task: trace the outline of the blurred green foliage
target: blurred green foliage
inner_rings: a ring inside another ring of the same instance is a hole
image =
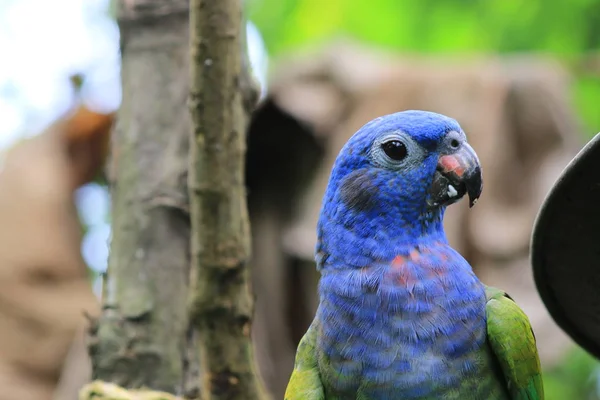
[[[546,400],[563,400],[567,399],[588,400],[600,400],[600,389],[599,384],[600,366],[597,360],[587,353],[578,347],[567,356],[562,364],[544,373],[544,381]]]
[[[344,35],[375,46],[411,53],[480,53],[540,52],[554,54],[576,73],[573,86],[573,100],[590,135],[600,131],[600,114],[595,108],[600,102],[600,70],[583,72],[579,66],[600,47],[600,0],[401,0],[247,0],[248,16],[259,27],[271,56],[276,56],[302,47],[318,45],[336,36]]]

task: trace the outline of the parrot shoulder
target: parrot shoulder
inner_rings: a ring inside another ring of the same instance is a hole
[[[512,400],[544,400],[544,395],[541,368],[534,334],[527,316],[506,292],[492,287],[486,287],[486,294],[487,300],[486,309],[488,341],[500,367]]]
[[[317,361],[317,356],[315,350],[316,346],[317,324],[315,320],[300,341],[296,355],[294,368],[285,393],[284,400],[325,400],[325,396]]]

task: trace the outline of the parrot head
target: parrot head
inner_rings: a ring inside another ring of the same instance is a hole
[[[318,226],[317,260],[319,264],[331,253],[328,248],[335,248],[346,263],[362,256],[393,256],[396,246],[434,236],[436,240],[445,240],[442,223],[445,207],[468,195],[470,206],[475,204],[482,192],[482,174],[479,160],[457,121],[446,116],[431,112],[410,110],[383,116],[368,122],[353,135],[341,150],[334,164],[324,199]]]

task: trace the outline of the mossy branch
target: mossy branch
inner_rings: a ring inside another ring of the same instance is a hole
[[[94,381],[83,387],[79,394],[79,400],[184,400],[180,397],[177,397],[168,393],[143,389],[137,390],[129,390],[114,384],[101,381]]]
[[[190,156],[189,183],[192,235],[191,246],[194,289],[192,296],[190,320],[198,336],[198,349],[203,377],[200,384],[203,400],[252,400],[262,398],[261,382],[256,375],[250,337],[251,318],[253,307],[250,291],[247,264],[250,254],[250,238],[244,179],[245,136],[249,110],[245,100],[253,97],[246,92],[253,89],[244,83],[248,72],[244,70],[243,55],[240,51],[243,43],[243,24],[241,0],[190,0],[191,81],[190,108],[193,127],[190,139]]]

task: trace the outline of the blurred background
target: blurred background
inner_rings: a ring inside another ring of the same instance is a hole
[[[548,399],[600,399],[600,364],[578,348],[554,325],[538,298],[532,281],[527,252],[532,223],[541,201],[564,166],[600,128],[600,0],[448,0],[444,1],[422,0],[246,0],[248,49],[253,71],[261,86],[261,101],[249,128],[247,176],[254,241],[254,281],[257,304],[254,338],[263,377],[276,398],[280,398],[291,369],[295,346],[314,315],[317,276],[312,261],[316,219],[331,164],[342,144],[359,126],[379,115],[413,107],[436,111],[458,118],[482,160],[487,185],[481,203],[470,213],[463,203],[448,214],[447,229],[451,242],[469,259],[484,282],[507,289],[531,317],[542,357]],[[115,4],[109,0],[0,0],[0,145],[3,150],[41,130],[81,103],[97,113],[114,113],[121,103],[119,32]],[[85,234],[80,248],[97,294],[108,260],[110,237],[110,197],[104,179],[99,179],[78,189],[76,201]]]

